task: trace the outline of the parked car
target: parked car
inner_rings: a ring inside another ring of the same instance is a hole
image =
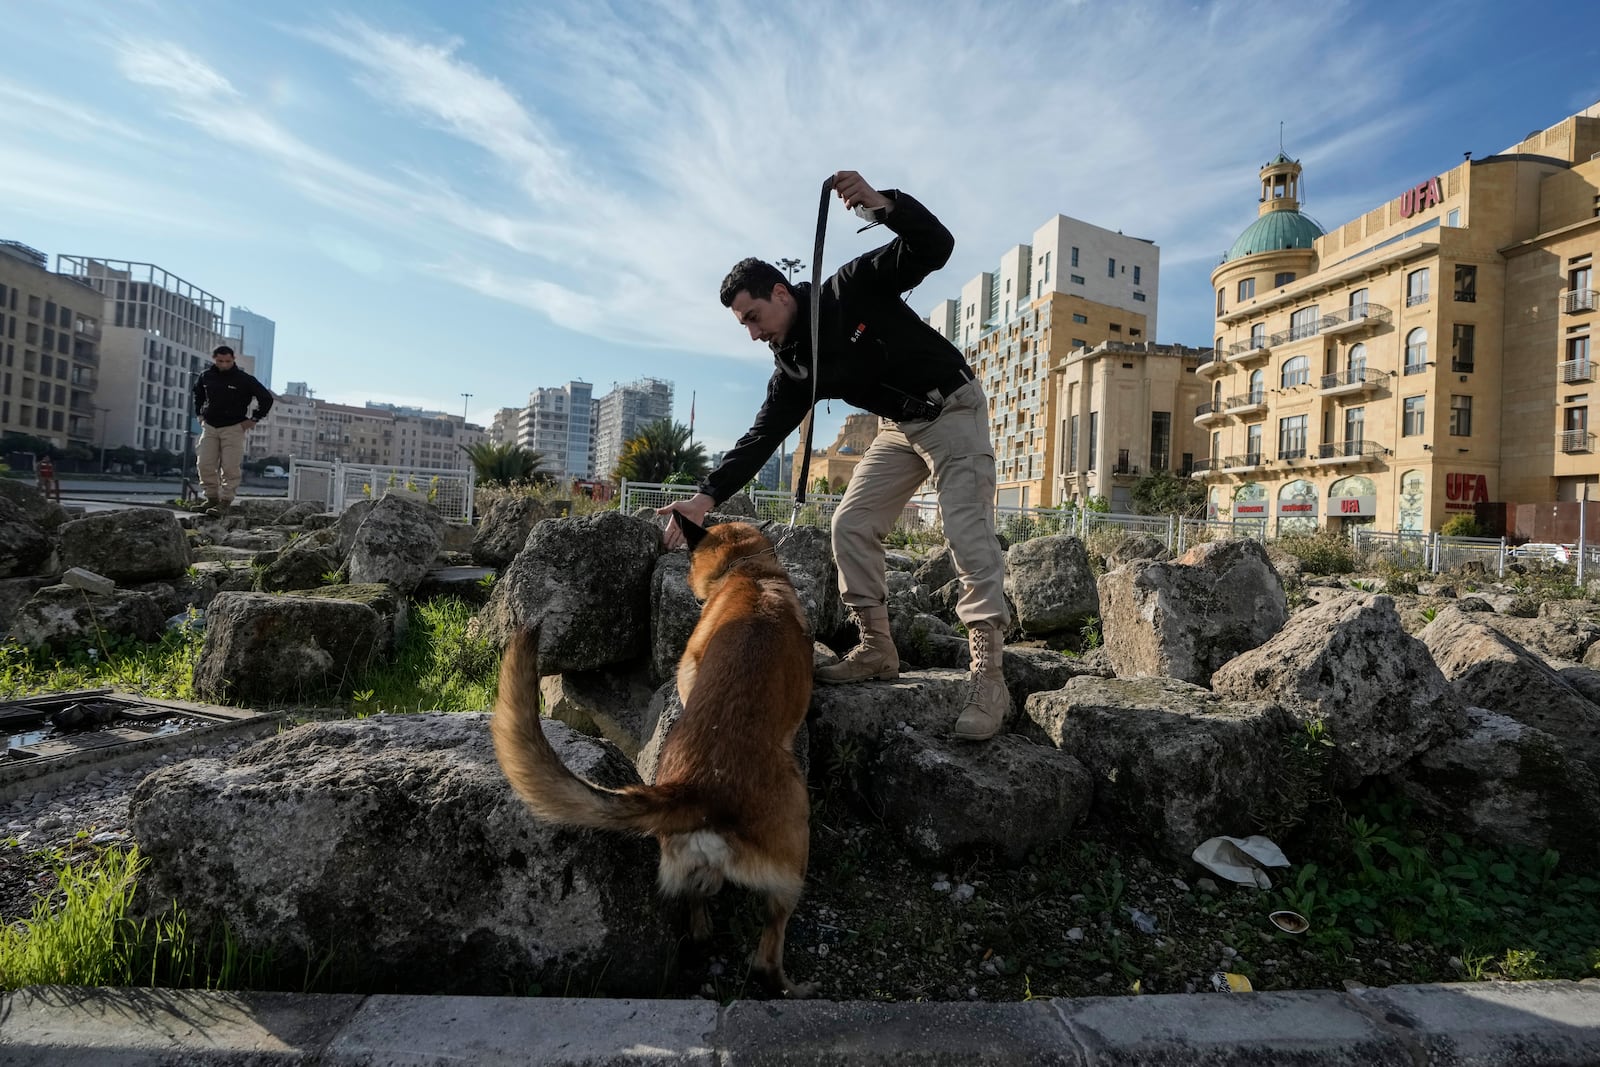
[[[1569,562],[1570,557],[1568,547],[1555,543],[1542,543],[1531,542],[1511,548],[1511,555],[1513,559],[1550,561],[1564,564]]]
[[[263,470],[262,477],[272,479],[283,479],[288,477],[288,473],[283,467],[275,465],[268,465]]]

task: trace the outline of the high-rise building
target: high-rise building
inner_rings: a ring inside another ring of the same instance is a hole
[[[239,354],[250,359],[253,367],[251,373],[267,388],[272,389],[273,356],[275,336],[275,322],[246,308],[237,306],[229,309],[229,323],[242,348]]]
[[[1372,524],[1383,530],[1417,533],[1435,530],[1453,515],[1474,515],[1477,504],[1572,501],[1600,478],[1588,413],[1600,400],[1591,346],[1597,302],[1592,263],[1600,256],[1600,103],[1492,156],[1460,162],[1327,231],[1300,212],[1300,164],[1281,153],[1260,169],[1260,216],[1241,235],[1211,275],[1216,302],[1216,354],[1197,369],[1213,396],[1193,416],[1213,438],[1202,475],[1217,517],[1287,529]]]
[[[673,383],[653,378],[645,378],[630,383],[614,384],[611,390],[596,403],[596,420],[594,466],[596,477],[602,480],[610,480],[620,460],[623,447],[643,426],[661,419],[671,419],[673,411]]]
[[[518,425],[523,408],[503,407],[496,412],[489,430],[488,440],[495,444],[512,444],[516,442]]]
[[[58,272],[78,280],[99,294],[101,327],[99,391],[100,403],[108,408],[106,440],[110,447],[127,446],[183,453],[192,420],[192,382],[210,363],[212,349],[227,339],[221,299],[153,264],[80,256],[58,255]]]
[[[990,404],[999,504],[1024,507],[1057,504],[1057,448],[1064,440],[1058,432],[1056,397],[1049,387],[1052,371],[1064,364],[1070,353],[1106,342],[1141,345],[1155,337],[1160,251],[1153,243],[1058,214],[1035,231],[1031,244],[1014,246],[1002,258],[996,271],[982,273],[964,284],[959,300],[942,300],[927,318],[931,325],[960,348],[982,384]],[[1136,426],[1148,422],[1145,411],[1127,413]],[[1131,474],[1117,475],[1131,484]]]
[[[96,420],[101,298],[74,280],[49,271],[46,255],[18,242],[0,241],[0,433],[17,433],[44,439],[58,447],[97,446],[103,442],[104,422]]]
[[[345,462],[354,464],[444,470],[466,470],[472,465],[466,449],[485,439],[484,429],[455,415],[406,406],[372,402],[363,407],[335,404],[313,398],[306,383],[292,383],[276,400],[271,415],[246,434],[246,456],[252,459],[278,458]]]
[[[594,475],[594,404],[591,384],[575,380],[562,387],[539,388],[530,393],[528,406],[518,414],[516,443],[538,453],[540,457],[539,471],[569,482],[574,479],[590,480]]]

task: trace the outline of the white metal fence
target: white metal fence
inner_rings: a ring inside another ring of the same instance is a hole
[[[474,471],[346,464],[341,461],[315,461],[291,459],[289,474],[289,499],[319,501],[331,511],[341,512],[358,500],[379,498],[389,489],[402,489],[423,495],[431,507],[448,519],[471,521],[475,488]]]

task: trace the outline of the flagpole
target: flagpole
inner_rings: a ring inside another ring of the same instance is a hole
[[[691,399],[691,408],[689,428],[689,444],[692,449],[693,443],[693,437],[695,418],[695,403],[697,396],[697,392],[692,390]]]

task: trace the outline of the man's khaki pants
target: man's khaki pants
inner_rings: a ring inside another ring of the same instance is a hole
[[[880,431],[853,474],[831,524],[842,599],[852,608],[885,604],[887,594],[884,539],[911,498],[931,473],[945,534],[963,590],[956,611],[963,624],[993,620],[1003,631],[1010,621],[1003,590],[1004,558],[994,530],[995,462],[990,435],[986,397],[977,381],[971,381],[947,398],[940,415],[932,421],[880,422]]]
[[[242,423],[220,428],[204,423],[197,451],[198,474],[206,500],[231,504],[239,485],[246,432]]]

